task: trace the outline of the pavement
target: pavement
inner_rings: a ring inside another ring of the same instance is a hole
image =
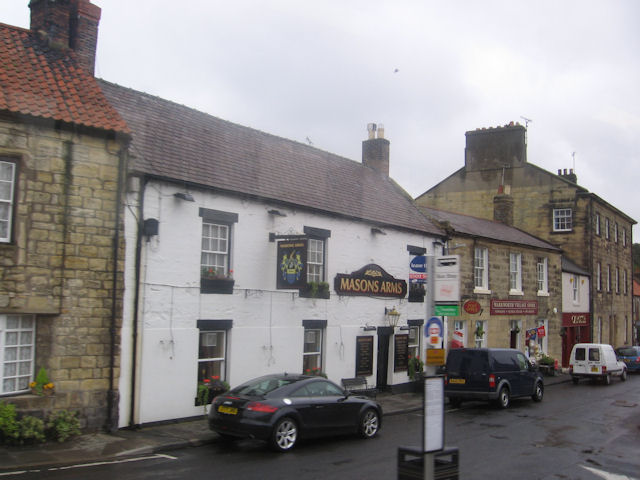
[[[217,442],[219,437],[209,429],[205,416],[201,418],[138,427],[134,429],[121,429],[114,433],[87,433],[62,443],[48,443],[29,446],[0,446],[0,476],[9,472],[28,471],[78,464],[87,464],[116,461],[134,457],[165,453],[182,448],[199,446]],[[397,393],[382,392],[377,394],[376,400],[381,404],[384,416],[396,415],[423,409],[423,396],[418,393]],[[545,376],[545,387],[556,384],[570,381],[570,375],[562,373],[554,376]]]

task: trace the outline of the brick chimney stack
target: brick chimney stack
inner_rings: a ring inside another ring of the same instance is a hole
[[[384,125],[371,123],[367,125],[368,133],[368,139],[362,142],[362,163],[366,166],[371,168],[388,177],[389,175],[390,142],[384,138]]]
[[[101,13],[101,9],[87,0],[31,0],[29,6],[31,10],[31,30],[35,33],[51,48],[65,49],[69,48],[74,50],[81,66],[94,75],[98,28]]]

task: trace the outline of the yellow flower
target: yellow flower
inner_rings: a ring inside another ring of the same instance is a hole
[[[33,382],[30,382],[29,387],[31,388],[35,388],[37,384],[35,381],[31,381]]]
[[[51,383],[49,383],[45,385],[44,386],[45,389],[52,389],[54,388],[54,384],[50,382]]]

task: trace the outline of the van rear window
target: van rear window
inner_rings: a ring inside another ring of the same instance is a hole
[[[597,348],[590,348],[589,351],[589,360],[592,361],[600,361],[600,350]]]
[[[584,360],[586,359],[585,348],[576,348],[575,353],[575,360]]]

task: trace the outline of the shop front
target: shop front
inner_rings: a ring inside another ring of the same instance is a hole
[[[569,367],[569,359],[573,346],[578,343],[590,341],[590,313],[566,312],[562,314],[562,328],[561,332],[562,338],[562,367]]]

